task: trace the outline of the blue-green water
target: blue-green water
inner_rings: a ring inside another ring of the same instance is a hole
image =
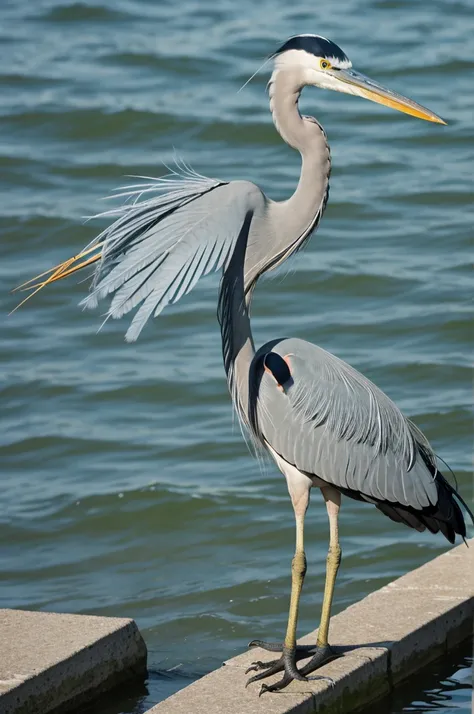
[[[364,708],[363,714],[406,714],[436,714],[441,711],[445,714],[459,714],[471,712],[472,702],[472,642],[466,642],[451,651],[447,657],[432,663],[405,682],[398,686],[388,698],[378,701]]]
[[[155,702],[243,649],[251,637],[280,638],[285,627],[294,532],[293,517],[283,478],[271,464],[264,474],[250,457],[233,418],[223,373],[215,312],[217,277],[203,282],[191,296],[150,325],[136,345],[124,345],[125,322],[110,323],[96,335],[102,317],[76,308],[87,286],[75,280],[57,284],[7,319],[16,302],[9,289],[79,250],[104,224],[83,224],[83,217],[105,209],[99,199],[126,182],[125,174],[161,175],[177,150],[197,171],[217,177],[254,179],[273,199],[288,197],[297,182],[300,160],[279,138],[269,118],[265,70],[240,93],[236,91],[283,39],[300,31],[328,35],[342,46],[359,70],[432,108],[449,122],[447,128],[425,123],[350,96],[306,89],[302,110],[318,117],[328,132],[333,158],[330,204],[321,226],[304,253],[292,260],[288,276],[261,284],[254,300],[253,321],[257,343],[288,334],[310,339],[341,356],[379,384],[423,430],[456,473],[463,496],[471,498],[470,287],[473,139],[472,36],[469,2],[380,0],[342,0],[336,4],[210,1],[100,0],[93,2],[3,0],[0,9],[0,138],[2,245],[0,309],[2,314],[0,577],[0,606],[135,617],[148,643],[151,675],[147,704]],[[446,549],[444,539],[397,526],[370,507],[345,500],[340,523],[344,557],[335,597],[336,611]],[[327,534],[326,511],[315,493],[307,523],[308,572],[300,619],[300,633],[317,627],[323,587]]]

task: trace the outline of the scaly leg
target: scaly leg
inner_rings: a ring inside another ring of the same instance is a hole
[[[286,474],[288,486],[294,510],[296,523],[296,544],[295,553],[292,563],[292,581],[287,630],[283,646],[270,644],[258,641],[251,642],[249,646],[261,646],[271,651],[282,651],[282,655],[279,659],[266,663],[256,662],[246,671],[253,671],[261,669],[265,671],[253,676],[248,680],[247,684],[264,678],[280,671],[284,671],[284,676],[278,683],[269,686],[262,683],[261,694],[265,691],[273,691],[284,688],[292,679],[305,680],[296,667],[296,634],[300,596],[306,571],[306,558],[304,548],[304,519],[308,507],[311,481],[294,469],[296,473]]]
[[[338,517],[341,500],[340,492],[331,486],[321,488],[325,501],[329,519],[330,531],[329,547],[327,559],[326,578],[321,617],[316,646],[298,646],[292,654],[293,662],[311,657],[307,664],[298,671],[298,679],[311,673],[327,662],[342,655],[347,648],[339,647],[334,649],[329,646],[328,639],[329,625],[335,582],[341,558],[341,552],[338,535]],[[290,682],[289,671],[283,664],[285,648],[281,659],[266,663],[256,661],[248,671],[266,670],[253,677],[248,681],[260,679],[285,669],[285,676],[281,681],[270,687],[264,687],[262,691],[273,691],[281,689]],[[253,641],[250,646],[258,646],[271,651],[281,651],[281,646],[258,641]]]
[[[335,582],[341,558],[341,552],[338,535],[338,517],[341,500],[340,492],[331,486],[321,488],[325,501],[329,519],[330,531],[329,547],[327,559],[326,578],[321,617],[316,646],[296,646],[296,626],[298,607],[304,574],[298,576],[298,570],[294,567],[298,550],[298,503],[290,490],[297,520],[297,547],[293,564],[292,594],[287,633],[283,647],[281,645],[254,640],[248,646],[261,648],[274,652],[283,650],[283,654],[279,659],[268,662],[255,662],[246,672],[263,670],[249,679],[247,684],[267,677],[284,670],[284,677],[278,682],[269,686],[262,684],[261,694],[266,691],[276,691],[284,688],[294,679],[303,679],[325,663],[342,655],[346,649],[342,647],[333,649],[328,645],[328,633]],[[301,551],[304,555],[302,536],[304,515],[309,501],[309,493],[301,522]],[[308,663],[299,670],[296,667],[296,662],[311,657]],[[293,675],[295,669],[298,676]]]
[[[329,519],[330,531],[329,549],[327,557],[326,578],[322,609],[321,617],[316,646],[316,650],[308,663],[300,669],[300,673],[306,675],[312,672],[324,663],[338,655],[332,650],[328,643],[329,627],[335,582],[341,559],[341,551],[338,534],[338,517],[341,500],[340,492],[330,485],[321,489],[325,501]]]

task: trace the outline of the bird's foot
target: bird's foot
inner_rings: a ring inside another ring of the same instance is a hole
[[[315,646],[297,646],[293,649],[288,648],[283,645],[275,643],[267,643],[256,639],[249,643],[249,647],[259,647],[271,652],[282,652],[281,657],[268,662],[256,661],[247,669],[246,673],[254,671],[259,672],[248,679],[246,686],[252,683],[284,671],[283,677],[275,683],[270,685],[262,684],[259,696],[266,692],[278,691],[284,689],[292,680],[307,681],[306,675],[312,672],[325,663],[339,656],[328,645],[323,647]],[[298,671],[296,664],[299,660],[307,659],[311,657],[308,663]],[[333,683],[329,677],[322,677],[314,676],[310,680],[325,679]]]

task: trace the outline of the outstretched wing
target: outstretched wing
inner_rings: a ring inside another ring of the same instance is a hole
[[[263,193],[251,182],[220,183],[204,179],[183,187],[178,198],[168,193],[164,203],[159,199],[153,204],[151,199],[147,205],[139,204],[114,223],[106,232],[102,256],[93,282],[91,294],[83,301],[85,306],[96,307],[97,301],[114,292],[108,314],[118,319],[141,303],[126,334],[126,340],[131,341],[136,339],[151,315],[158,316],[167,304],[176,302],[193,288],[200,277],[225,266],[230,258],[247,211],[264,205]]]
[[[257,384],[251,402],[254,435],[271,446],[280,456],[303,472],[316,475],[335,486],[360,495],[366,500],[388,501],[419,510],[437,503],[438,495],[435,479],[434,456],[428,442],[415,425],[405,418],[393,402],[377,387],[346,363],[321,348],[299,339],[286,339],[266,346],[256,353],[249,384]],[[272,362],[268,357],[269,349],[278,356]]]
[[[249,211],[264,218],[267,200],[257,186],[247,181],[221,182],[189,171],[174,178],[151,179],[150,183],[132,186],[121,195],[127,197],[128,203],[103,215],[114,217],[115,221],[108,227],[77,256],[54,269],[49,278],[32,287],[37,288],[64,277],[92,263],[96,263],[90,292],[81,304],[89,308],[95,308],[100,300],[112,295],[107,317],[119,318],[138,307],[126,335],[126,341],[135,341],[151,315],[157,316],[168,304],[176,302],[193,288],[200,277],[226,266],[231,257],[242,225]]]

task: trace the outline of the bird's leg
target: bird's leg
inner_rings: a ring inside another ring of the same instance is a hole
[[[293,679],[303,679],[325,663],[343,654],[343,648],[334,649],[329,646],[328,637],[331,609],[336,578],[341,559],[341,551],[338,534],[338,517],[341,500],[340,492],[331,486],[326,486],[321,489],[325,501],[329,519],[330,531],[329,548],[327,557],[326,578],[320,625],[316,645],[308,646],[296,646],[296,626],[298,607],[304,574],[298,575],[295,565],[298,548],[298,502],[294,500],[292,491],[290,491],[297,521],[297,547],[293,564],[292,593],[287,633],[283,647],[279,645],[255,640],[249,646],[257,646],[270,651],[284,651],[280,658],[266,663],[257,661],[247,671],[263,671],[249,679],[247,684],[264,678],[284,670],[286,675],[278,682],[269,686],[263,684],[260,694],[266,691],[274,691],[284,688]],[[304,557],[303,542],[303,526],[304,516],[309,500],[309,492],[301,520],[301,551]],[[312,657],[299,671],[296,667],[296,661]],[[298,676],[292,676],[295,669]]]
[[[338,517],[341,500],[340,492],[331,486],[321,488],[325,501],[329,519],[330,531],[329,549],[327,557],[326,578],[320,624],[315,650],[309,662],[300,669],[301,674],[306,675],[312,672],[326,662],[338,656],[329,646],[328,637],[332,603],[335,583],[341,559],[341,551],[338,534]]]
[[[304,519],[309,499],[308,495],[303,505],[299,502],[297,507],[295,507],[296,527],[296,544],[295,553],[292,563],[292,580],[290,602],[287,629],[283,647],[283,656],[286,661],[286,665],[285,669],[294,678],[301,679],[296,668],[294,657],[296,646],[296,635],[299,607],[299,603],[307,567],[307,563],[304,548]]]
[[[302,680],[306,679],[299,672],[296,666],[296,631],[297,627],[299,603],[306,570],[306,558],[304,548],[304,520],[309,501],[311,481],[299,473],[295,477],[286,475],[296,521],[296,544],[295,553],[292,563],[292,583],[287,630],[283,646],[257,641],[252,641],[249,646],[259,646],[272,651],[283,651],[280,658],[267,663],[255,662],[247,671],[265,670],[247,680],[247,684],[262,679],[278,672],[284,671],[284,677],[278,682],[269,686],[263,684],[260,693],[282,689],[294,679]],[[301,655],[308,657],[308,653]]]

